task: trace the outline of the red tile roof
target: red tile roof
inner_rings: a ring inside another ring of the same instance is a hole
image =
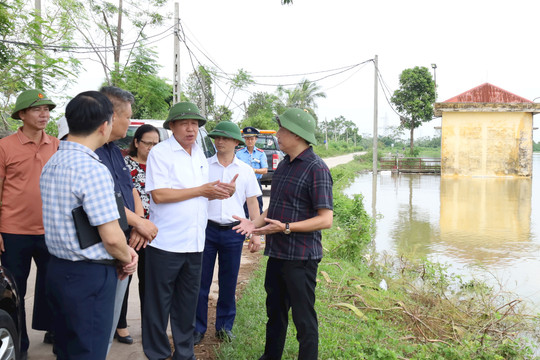
[[[488,83],[485,83],[445,101],[445,103],[533,103],[531,101]]]

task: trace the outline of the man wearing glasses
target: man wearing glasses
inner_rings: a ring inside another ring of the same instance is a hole
[[[53,338],[50,332],[51,326],[51,314],[45,295],[45,280],[49,254],[45,243],[42,215],[42,205],[39,185],[40,175],[44,165],[58,149],[59,140],[46,134],[44,130],[50,118],[50,112],[56,105],[40,90],[35,89],[22,92],[18,97],[11,117],[22,121],[23,125],[14,134],[0,140],[0,253],[2,265],[12,273],[18,288],[22,305],[21,354],[24,360],[30,345],[26,327],[24,301],[32,258],[36,262],[37,269],[32,327],[37,330],[48,330],[43,341],[52,344]]]

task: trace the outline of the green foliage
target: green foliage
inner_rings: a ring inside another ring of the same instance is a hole
[[[424,137],[418,138],[415,142],[416,146],[420,147],[431,148],[440,148],[441,146],[441,137],[440,135],[438,136],[428,137]]]
[[[359,144],[355,146],[353,143],[348,143],[344,141],[335,142],[331,141],[328,145],[328,149],[326,149],[326,145],[320,141],[318,145],[313,146],[315,152],[321,157],[330,157],[350,153],[363,151],[364,147]]]
[[[330,121],[325,120],[318,123],[318,126],[316,136],[318,141],[322,141],[327,138],[335,142],[341,140],[348,142],[353,142],[360,141],[363,137],[359,134],[359,130],[355,123],[346,119],[343,115],[335,118]]]
[[[427,68],[418,66],[412,69],[405,69],[400,76],[400,88],[394,92],[391,100],[399,112],[405,114],[406,118],[402,119],[402,126],[407,129],[416,128],[424,122],[432,120],[433,114],[433,103],[435,100],[435,86],[431,74]]]
[[[319,266],[315,305],[319,320],[319,359],[394,359],[443,360],[482,359],[533,359],[535,346],[516,334],[523,333],[537,341],[534,331],[538,325],[523,312],[520,302],[475,280],[464,281],[461,277],[450,274],[446,265],[427,261],[410,262],[405,257],[379,257],[373,254],[368,247],[348,261],[329,248],[343,240],[344,234],[341,230],[343,223],[355,224],[354,215],[363,211],[355,198],[351,203],[338,204],[342,201],[340,197],[334,212],[335,217],[333,229],[323,232],[323,244],[326,254]],[[262,310],[266,296],[264,289],[264,259],[238,301],[235,327],[236,341],[221,344],[217,352],[217,359],[256,359],[264,352],[264,341],[253,341],[253,334],[264,340],[266,314]],[[357,160],[346,166],[332,169],[335,196],[353,180],[359,166]],[[290,315],[283,359],[296,359],[298,355],[297,333]],[[361,220],[364,227],[369,227],[370,222],[368,217]],[[379,285],[383,279],[387,282],[387,290],[383,290]]]
[[[286,89],[282,87],[278,87],[278,96],[283,99],[283,102],[286,107],[293,107],[307,109],[310,113],[317,120],[315,110],[317,107],[316,100],[319,98],[326,98],[326,94],[321,90],[321,86],[317,85],[316,83],[306,79],[304,79],[293,89]]]
[[[119,81],[125,77],[121,69],[127,69],[135,49],[139,44],[139,40],[146,38],[145,30],[151,27],[161,25],[165,18],[161,13],[166,1],[162,0],[149,0],[136,5],[131,3],[126,7],[123,1],[119,0],[115,3],[109,0],[55,0],[62,8],[69,9],[67,20],[84,40],[86,45],[92,48],[97,59],[102,65],[107,84],[119,86]],[[113,50],[103,51],[104,44]],[[125,40],[127,35],[133,36],[129,40]],[[131,46],[125,46],[131,42]],[[124,27],[128,23],[128,28]]]
[[[1,43],[0,48],[0,119],[1,117],[0,128],[9,129],[8,121],[15,98],[22,90],[39,87],[48,94],[61,91],[73,81],[73,77],[80,65],[79,61],[73,57],[65,56],[65,52],[57,52],[50,50],[50,46],[70,46],[74,44],[73,37],[74,28],[65,21],[66,17],[70,10],[57,5],[56,3],[48,4],[47,14],[54,14],[45,18],[38,16],[32,8],[33,4],[23,0],[5,0],[0,6],[0,35],[2,39],[17,41],[24,44]]]
[[[424,122],[431,121],[433,117],[433,104],[436,98],[435,85],[430,71],[425,67],[417,67],[410,69],[405,69],[400,76],[400,88],[394,92],[391,101],[396,107],[399,113],[404,114],[401,118],[401,126],[410,130],[411,150],[413,149],[414,129],[418,127]]]
[[[275,118],[273,114],[268,110],[260,110],[258,113],[241,121],[239,125],[241,129],[248,126],[254,127],[258,129],[271,130],[278,130],[278,124],[273,119]]]
[[[158,73],[160,66],[156,60],[157,54],[154,50],[141,46],[136,49],[134,59],[127,68],[116,75],[112,74],[117,86],[121,87],[129,91],[134,95],[135,99],[132,118],[137,119],[166,119],[170,107],[172,103],[172,85],[168,84],[165,79],[159,77]]]
[[[183,93],[189,101],[195,103],[203,114],[209,115],[214,107],[215,99],[212,90],[212,77],[214,71],[201,65],[198,69],[190,74],[184,85],[184,91]]]
[[[229,82],[230,87],[226,97],[230,99],[227,106],[230,107],[234,97],[236,91],[241,90],[245,88],[254,83],[254,81],[249,73],[242,69],[239,69],[238,71]]]

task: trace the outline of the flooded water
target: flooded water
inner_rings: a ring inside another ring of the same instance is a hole
[[[378,253],[404,254],[416,258],[425,258],[450,265],[451,271],[466,276],[480,276],[488,281],[502,283],[504,289],[516,293],[520,297],[528,300],[534,310],[540,311],[540,154],[533,155],[533,178],[526,179],[512,178],[442,178],[438,175],[418,174],[392,174],[388,172],[380,173],[374,178],[371,173],[360,175],[345,193],[352,194],[362,193],[365,207],[370,214],[377,214],[375,244]]]

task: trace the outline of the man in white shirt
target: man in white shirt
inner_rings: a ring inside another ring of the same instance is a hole
[[[208,182],[208,163],[202,150],[196,143],[199,127],[204,125],[206,121],[195,104],[182,102],[173,105],[163,126],[173,132],[173,136],[157,145],[150,151],[147,162],[146,183],[146,191],[151,194],[150,209],[150,220],[160,229],[155,239],[146,249],[146,287],[142,327],[142,339],[144,352],[150,360],[164,359],[171,356],[171,350],[167,333],[167,325],[170,318],[174,347],[173,359],[195,359],[193,348],[193,335],[195,324],[195,314],[200,282],[201,267],[207,217],[208,200],[229,198],[234,192],[234,183]]]
[[[229,182],[235,180],[236,190],[233,196],[224,200],[210,200],[208,206],[208,221],[202,267],[201,283],[198,300],[194,343],[198,344],[202,339],[207,329],[208,301],[209,292],[212,281],[216,257],[219,253],[219,295],[216,311],[216,337],[221,340],[232,341],[235,337],[232,332],[236,311],[235,293],[241,257],[245,236],[231,229],[240,223],[233,219],[233,215],[243,216],[244,212],[243,204],[247,202],[250,218],[254,219],[260,215],[257,197],[261,195],[261,191],[252,168],[235,156],[235,147],[239,144],[244,142],[239,127],[234,123],[227,121],[219,122],[216,127],[208,136],[214,139],[217,154],[208,160],[209,166],[209,180],[214,181]],[[253,236],[248,246],[252,252],[258,251],[260,246],[259,236]]]

